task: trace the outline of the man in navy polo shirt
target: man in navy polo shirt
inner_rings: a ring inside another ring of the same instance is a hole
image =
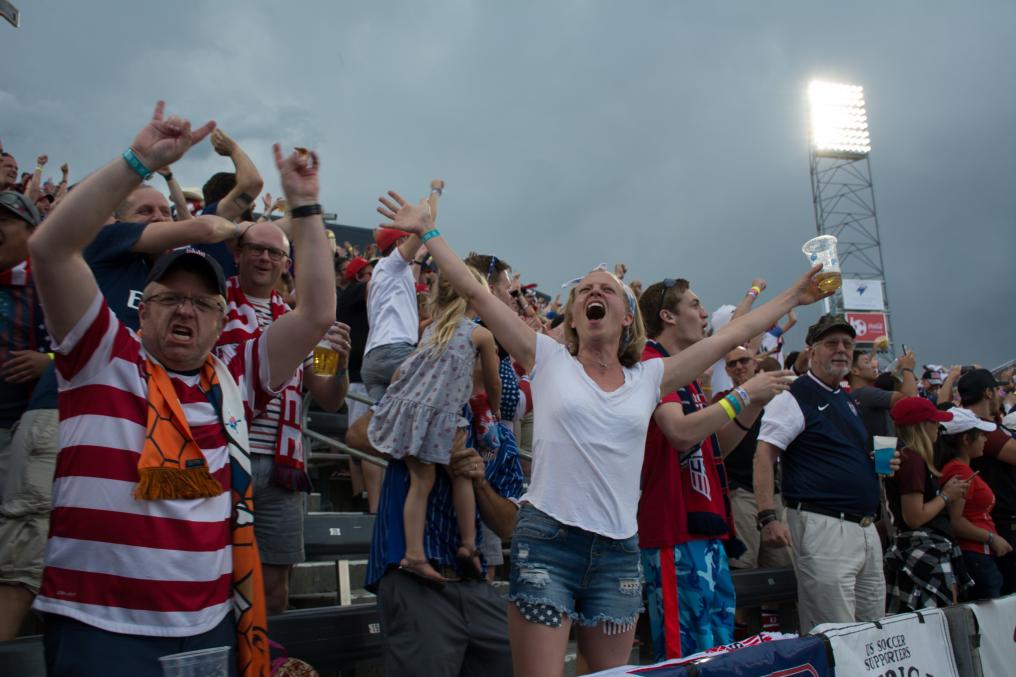
[[[763,541],[772,546],[793,546],[801,630],[802,635],[820,623],[876,620],[884,615],[885,595],[881,543],[874,523],[879,507],[880,492],[866,429],[851,398],[840,388],[842,379],[850,372],[856,333],[844,316],[827,314],[808,330],[807,340],[810,357],[809,371],[794,382],[789,391],[774,398],[763,415],[754,465],[754,486],[759,510],[757,520]],[[782,486],[789,530],[777,517],[773,505],[774,465],[778,457],[782,459]],[[898,457],[892,461],[894,471],[899,462]]]

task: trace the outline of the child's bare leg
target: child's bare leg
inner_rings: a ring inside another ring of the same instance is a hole
[[[446,580],[428,563],[424,547],[424,535],[428,497],[435,480],[435,465],[423,463],[412,457],[406,457],[405,461],[410,474],[410,484],[405,501],[403,518],[406,549],[401,566],[421,576],[438,581]]]
[[[452,483],[452,498],[461,539],[457,554],[459,560],[468,560],[476,578],[481,577],[481,564],[479,556],[476,551],[476,499],[472,479],[464,477],[451,477]]]

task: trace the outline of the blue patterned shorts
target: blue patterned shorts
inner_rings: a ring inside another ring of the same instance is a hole
[[[721,540],[694,540],[667,549],[642,549],[642,560],[644,568],[654,655],[656,661],[682,657],[733,641],[735,595],[727,557]]]

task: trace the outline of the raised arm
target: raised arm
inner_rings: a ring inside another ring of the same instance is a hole
[[[297,150],[287,158],[283,158],[280,146],[276,143],[273,147],[275,160],[290,209],[292,241],[294,251],[295,285],[300,295],[300,302],[294,310],[281,316],[266,330],[271,385],[277,387],[292,377],[294,371],[333,324],[336,302],[333,264],[319,203],[318,156],[312,151]],[[302,211],[312,212],[301,216]]]
[[[235,220],[241,216],[254,201],[263,188],[263,180],[254,164],[238,143],[227,135],[221,130],[217,129],[213,134],[212,141],[213,147],[218,154],[230,158],[234,165],[236,177],[236,186],[218,203],[216,214],[228,220]]]
[[[193,132],[188,121],[175,116],[163,119],[165,104],[159,101],[149,122],[138,134],[129,148],[140,168],[136,171],[124,158],[118,157],[77,185],[36,229],[29,242],[35,280],[51,336],[58,344],[77,323],[98,291],[93,275],[83,257],[83,251],[116,208],[142,181],[141,173],[150,172],[176,161],[192,146],[210,133],[215,123],[209,122]]]
[[[495,416],[499,416],[501,401],[500,361],[498,357],[497,347],[492,332],[482,327],[477,327],[472,333],[472,342],[479,352],[483,382],[489,406]]]
[[[37,163],[26,188],[25,193],[33,202],[39,198],[41,194],[42,180],[42,175],[44,168],[48,161],[48,156],[44,154],[37,157]]]
[[[536,333],[519,318],[511,309],[483,287],[469,272],[466,266],[440,235],[428,235],[425,245],[435,260],[442,275],[446,276],[453,288],[481,317],[486,327],[491,330],[497,340],[526,371],[531,371],[535,360]],[[426,198],[415,205],[408,203],[394,191],[389,191],[389,197],[380,198],[382,206],[377,209],[379,213],[392,221],[384,226],[396,228],[420,237],[433,231],[433,221]]]
[[[58,185],[57,191],[54,197],[54,204],[59,202],[66,195],[68,188],[69,165],[65,163],[60,166],[62,175],[60,183]]]
[[[171,167],[164,167],[157,172],[165,179],[170,195],[170,199],[172,203],[176,208],[176,214],[173,220],[180,221],[187,220],[191,216],[188,203],[181,187],[172,174]]]
[[[176,221],[155,222],[147,225],[131,249],[135,253],[158,255],[168,250],[187,245],[204,244],[212,244],[237,238],[242,231],[240,226],[218,216],[208,214]]]
[[[821,292],[814,278],[821,269],[820,263],[800,277],[796,283],[770,301],[741,317],[732,320],[712,336],[705,338],[673,356],[664,358],[665,367],[661,393],[665,394],[685,385],[699,376],[702,372],[734,347],[740,345],[769,328],[791,309],[799,305],[809,304],[828,296],[833,292]]]

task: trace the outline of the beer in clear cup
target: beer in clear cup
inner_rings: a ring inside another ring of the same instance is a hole
[[[315,346],[313,353],[313,373],[324,376],[334,376],[339,368],[340,356],[338,352],[332,349],[330,343],[323,341]]]
[[[837,250],[837,237],[830,235],[822,235],[808,241],[802,246],[802,250],[812,266],[819,262],[824,266],[815,279],[820,291],[825,292],[835,291],[842,286],[842,279]]]

